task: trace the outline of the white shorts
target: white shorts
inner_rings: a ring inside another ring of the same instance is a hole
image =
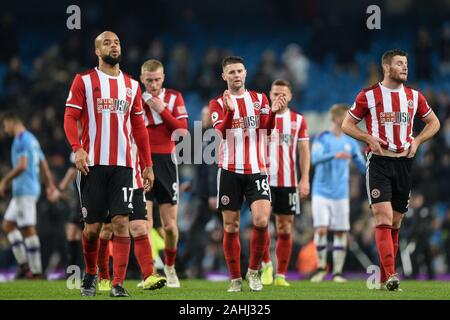
[[[312,202],[313,224],[314,228],[322,227],[326,227],[330,230],[335,231],[349,231],[350,227],[349,214],[350,214],[349,201],[348,199],[341,199],[337,200],[333,199],[329,199],[318,196],[312,196]]]
[[[29,226],[36,226],[36,206],[37,198],[34,196],[19,196],[12,198],[4,216],[4,220],[8,221],[12,221],[16,223],[19,228]]]

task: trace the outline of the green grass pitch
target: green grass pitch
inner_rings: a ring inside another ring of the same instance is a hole
[[[178,289],[169,288],[153,291],[143,290],[136,288],[137,281],[130,280],[125,282],[124,287],[130,292],[130,298],[120,298],[122,299],[151,300],[411,300],[450,300],[450,282],[424,281],[401,281],[402,292],[390,292],[367,289],[366,282],[361,280],[344,283],[325,282],[319,283],[311,283],[307,281],[292,281],[290,287],[265,286],[262,292],[250,292],[248,284],[244,282],[244,291],[240,293],[227,293],[228,282],[214,282],[203,280],[185,280],[181,282],[182,287]],[[23,281],[17,281],[0,283],[0,299],[39,300],[70,300],[79,299],[88,300],[97,299],[101,300],[108,299],[118,299],[109,297],[109,292],[99,292],[95,298],[85,298],[80,296],[79,290],[75,289],[71,290],[67,289],[66,280],[52,281]]]

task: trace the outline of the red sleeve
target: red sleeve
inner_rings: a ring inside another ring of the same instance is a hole
[[[228,111],[224,112],[222,107],[216,99],[210,100],[209,106],[211,121],[214,128],[221,133],[223,138],[226,138],[226,130],[231,129],[232,125],[233,115],[234,117],[234,111],[230,112]]]
[[[151,155],[151,150],[148,133],[144,122],[142,107],[142,100],[140,87],[138,86],[137,92],[131,109],[130,120],[132,128],[132,134],[137,146],[139,151],[139,155],[143,162],[144,167],[148,167],[153,165]]]
[[[177,118],[174,117],[174,113],[173,115],[168,108],[165,108],[160,114],[161,118],[163,119],[164,123],[171,132],[177,129],[187,129],[187,114],[185,117]]]
[[[271,133],[271,128],[272,130],[275,126],[275,113],[272,112],[266,95],[262,93],[262,100],[260,112],[260,128],[264,129],[268,129],[268,134],[270,135]]]
[[[68,97],[66,101],[66,107],[68,107],[76,109],[81,111],[84,107],[86,99],[85,94],[85,88],[84,83],[80,75],[81,74],[77,74],[74,79],[71,86]]]
[[[298,140],[302,141],[307,140],[309,140],[309,135],[307,129],[308,129],[307,124],[306,118],[303,115],[302,119],[301,124],[299,131]]]
[[[66,136],[66,137],[70,144],[72,148],[72,151],[75,152],[80,148],[81,148],[80,140],[78,135],[78,131],[77,122],[80,116],[80,111],[74,108],[66,108],[64,116],[64,129]]]
[[[432,111],[431,107],[428,104],[425,97],[424,96],[421,92],[418,92],[418,101],[417,114],[419,117],[424,118],[429,115]]]
[[[66,107],[64,117],[64,128],[67,140],[68,140],[74,153],[81,147],[80,140],[78,134],[77,120],[81,118],[81,113],[85,104],[85,89],[84,84],[79,74],[77,74],[74,79],[66,102]]]
[[[172,113],[174,118],[178,120],[180,119],[187,118],[188,118],[188,116],[184,101],[184,100],[181,94],[179,93],[178,93],[175,101],[174,106]]]
[[[361,121],[365,116],[368,112],[368,104],[366,96],[364,91],[361,91],[357,96],[355,101],[353,105],[349,111],[348,111],[351,116],[355,119],[359,121]]]

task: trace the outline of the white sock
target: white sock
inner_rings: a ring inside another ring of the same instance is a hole
[[[314,242],[316,246],[318,254],[318,268],[322,269],[326,269],[327,251],[327,237],[326,235],[322,236],[320,235],[316,232],[314,235]]]
[[[39,239],[37,235],[35,235],[25,238],[25,244],[27,248],[28,259],[30,268],[32,273],[35,274],[42,274],[42,266],[40,248],[40,243]]]
[[[27,262],[27,258],[25,245],[24,244],[22,235],[19,230],[15,229],[15,230],[7,234],[7,237],[11,245],[11,248],[15,258],[18,264],[21,265]]]
[[[346,233],[341,236],[338,236],[334,235],[333,244],[333,274],[341,274],[343,269],[344,264],[346,255],[347,239],[347,235]]]

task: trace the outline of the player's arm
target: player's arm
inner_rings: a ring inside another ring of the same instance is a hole
[[[407,157],[414,157],[418,147],[424,142],[428,140],[436,134],[440,127],[440,122],[439,120],[426,101],[425,97],[419,92],[419,99],[418,103],[417,114],[425,124],[424,128],[422,130],[419,135],[414,138],[411,144]]]
[[[299,141],[298,146],[300,156],[299,157],[301,174],[301,178],[298,187],[301,199],[302,199],[308,196],[310,191],[309,173],[310,171],[310,148],[308,139],[304,139]]]
[[[89,166],[89,156],[86,151],[82,148],[78,134],[78,130],[77,123],[80,118],[85,102],[85,87],[80,75],[77,74],[72,84],[66,103],[64,118],[64,129],[66,137],[70,144],[72,149],[75,154],[75,162],[77,169],[81,171],[85,175],[87,175],[89,171],[88,164]]]
[[[356,166],[359,170],[360,172],[365,173],[366,169],[366,162],[364,157],[356,141],[353,141],[352,146],[352,159]]]
[[[326,149],[324,144],[322,140],[325,137],[318,136],[318,137],[314,139],[314,141],[312,145],[311,160],[313,165],[315,165],[333,160],[335,158],[335,154],[330,152],[326,152]]]
[[[10,184],[13,179],[17,177],[24,172],[27,168],[28,163],[28,159],[27,156],[23,155],[24,156],[20,156],[17,165],[10,171],[7,174],[1,181],[5,188]]]
[[[49,188],[54,189],[56,188],[54,184],[53,176],[49,168],[49,166],[47,160],[46,161],[45,157],[42,157],[39,162],[40,170],[42,174],[44,184]]]
[[[217,165],[213,164],[207,166],[208,174],[208,196],[209,194],[208,200],[208,204],[210,209],[212,210],[216,210],[217,202],[217,175],[218,169]]]
[[[377,137],[372,136],[358,128],[357,124],[361,121],[368,112],[368,106],[367,99],[363,91],[358,94],[355,102],[351,108],[346,115],[342,124],[342,128],[343,132],[352,137],[367,144],[371,150],[377,153],[382,155],[383,153],[381,145],[387,145],[387,142]]]
[[[141,91],[139,86],[133,103],[130,114],[130,120],[132,128],[132,134],[137,146],[139,153],[140,160],[143,162],[144,170],[143,169],[144,189],[146,192],[150,191],[153,186],[154,181],[153,164],[151,156],[151,151],[150,142],[147,130],[145,126],[143,115]]]
[[[76,179],[77,174],[77,170],[75,167],[71,167],[69,168],[68,168],[65,174],[65,175],[58,185],[59,192],[60,191],[65,191],[69,184]]]
[[[209,104],[210,114],[212,126],[220,133],[222,138],[226,140],[226,130],[231,129],[232,127],[232,122],[234,114],[234,109],[230,105],[231,102],[224,103],[225,111],[216,99],[212,99]],[[223,99],[225,102],[225,93]]]
[[[310,185],[309,178],[311,157],[310,153],[309,136],[307,126],[306,118],[303,117],[303,120],[299,129],[298,138],[298,146],[301,175],[301,178],[298,187],[301,199],[302,199],[309,195],[310,189]]]

